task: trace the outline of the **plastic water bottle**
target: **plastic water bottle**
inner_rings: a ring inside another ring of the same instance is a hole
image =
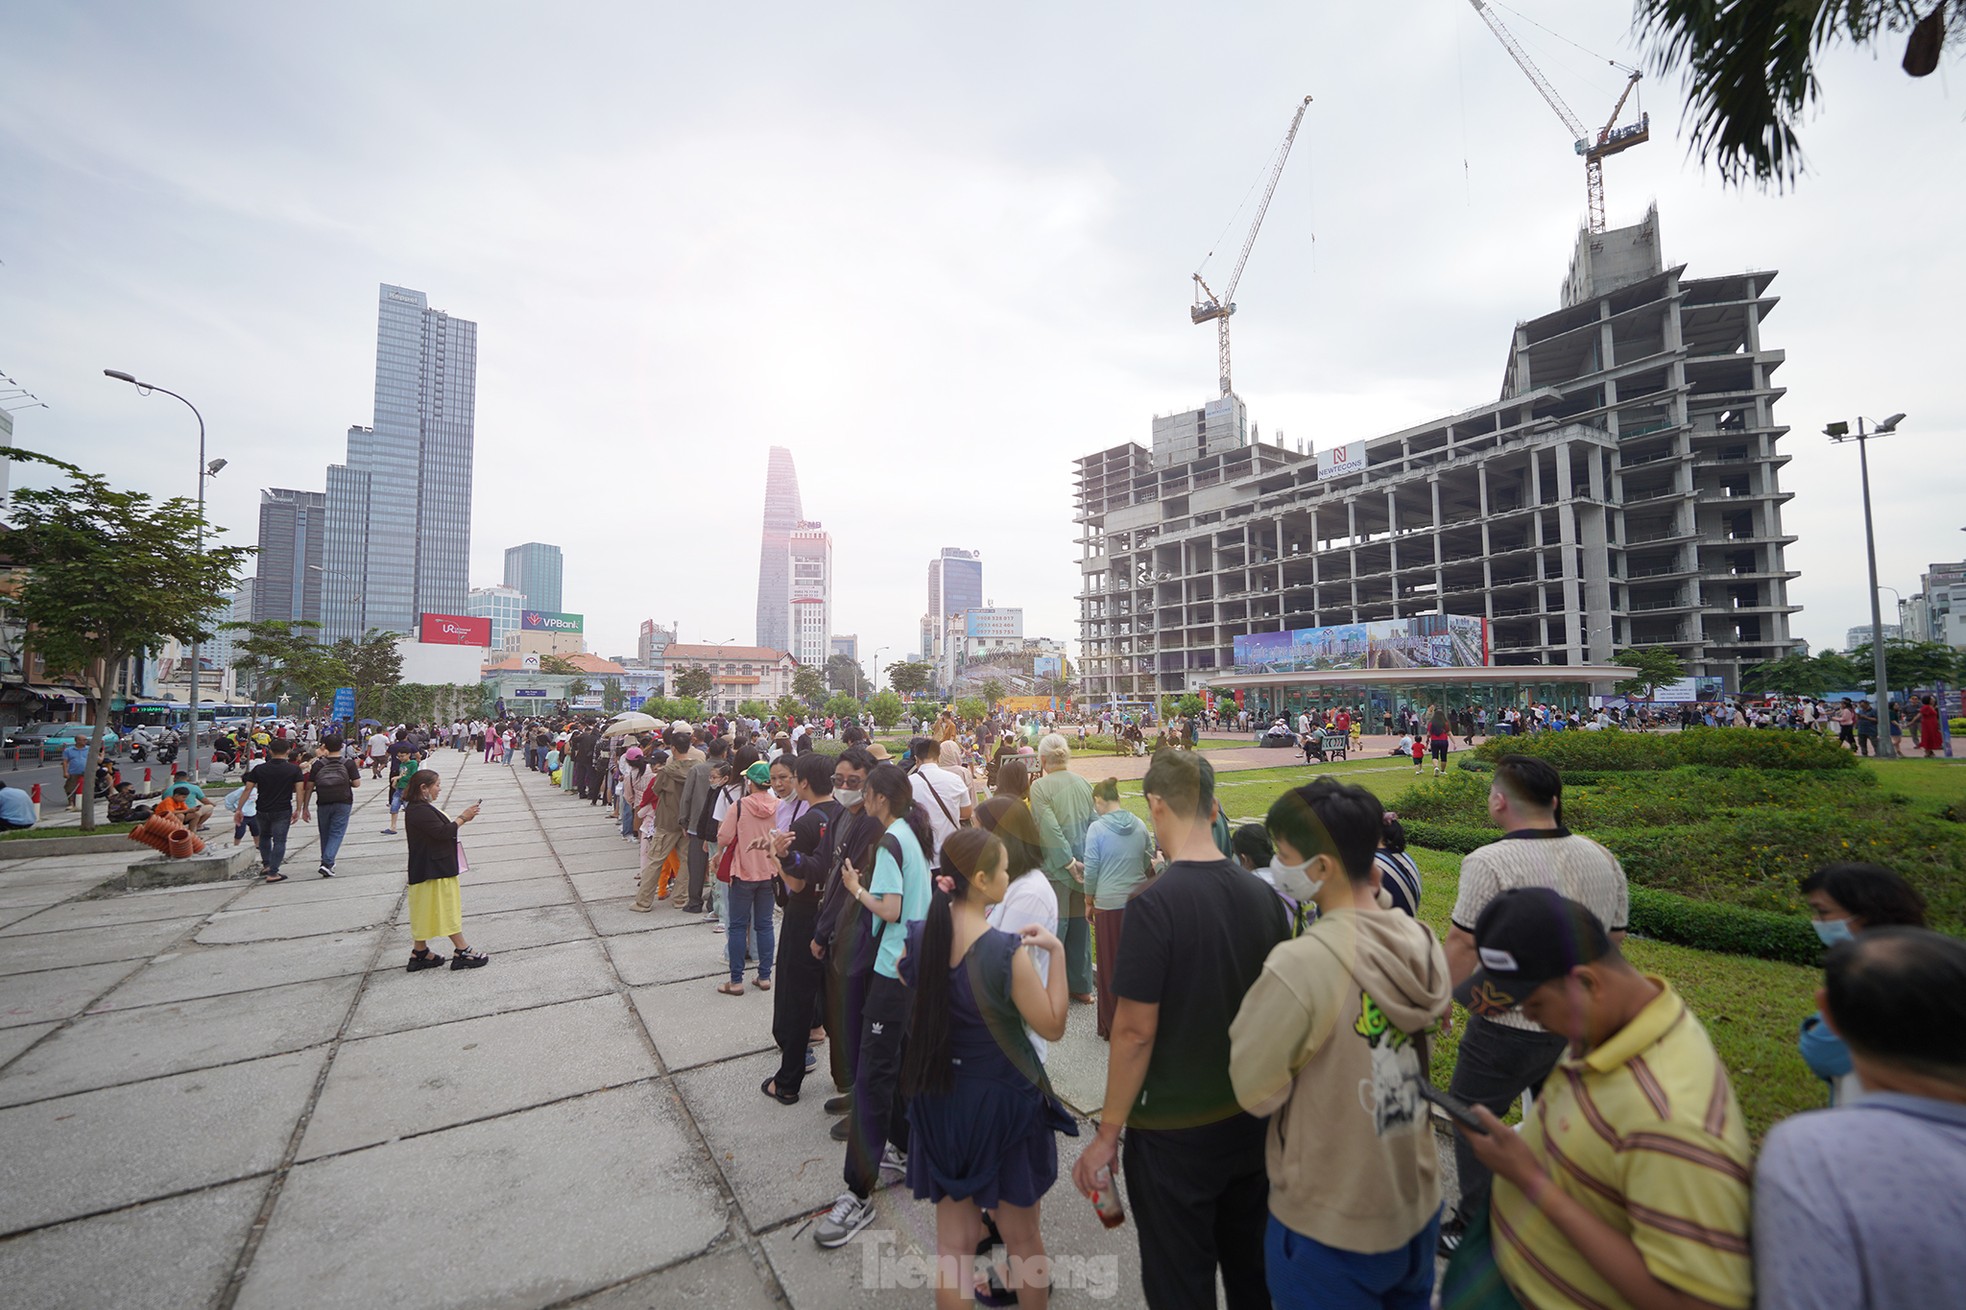
[[[1125,1222],[1125,1214],[1110,1167],[1104,1167],[1095,1176],[1096,1189],[1092,1199],[1098,1217],[1106,1229],[1116,1228]]]

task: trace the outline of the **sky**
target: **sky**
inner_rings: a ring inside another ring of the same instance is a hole
[[[794,451],[806,511],[835,537],[834,628],[886,663],[916,644],[928,561],[944,544],[982,550],[988,600],[1025,609],[1027,634],[1077,639],[1072,459],[1149,433],[1152,415],[1196,407],[1216,394],[1214,326],[1189,323],[1193,271],[1219,280],[1233,266],[1255,189],[1302,96],[1314,97],[1235,300],[1234,380],[1263,436],[1325,449],[1496,400],[1513,324],[1553,310],[1584,211],[1582,167],[1562,126],[1464,0],[1403,4],[674,5],[121,3],[17,8],[0,59],[0,370],[47,404],[15,413],[15,440],[164,496],[194,492],[195,428],[183,407],[102,377],[105,366],[130,371],[193,399],[227,468],[209,484],[212,520],[251,545],[260,487],[321,488],[351,425],[372,420],[377,284],[405,284],[479,327],[472,584],[501,582],[504,547],[537,539],[565,549],[564,609],[585,614],[590,649],[631,653],[641,619],[679,623],[684,641],[752,640],[766,449]],[[1914,82],[1883,56],[1843,48],[1822,64],[1823,102],[1803,128],[1808,173],[1786,194],[1729,187],[1689,155],[1677,75],[1640,83],[1654,139],[1606,163],[1610,225],[1635,223],[1656,200],[1667,258],[1695,277],[1777,268],[1763,345],[1783,350],[1784,485],[1795,634],[1824,650],[1868,616],[1855,452],[1819,435],[1827,421],[1907,412],[1901,431],[1871,445],[1879,581],[1909,596],[1926,564],[1966,556],[1957,451],[1966,423],[1958,379],[1962,102],[1959,63]],[[1585,122],[1601,124],[1639,53],[1622,0],[1522,0],[1498,11]]]

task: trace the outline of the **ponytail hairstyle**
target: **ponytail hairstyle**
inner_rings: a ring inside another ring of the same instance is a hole
[[[866,789],[871,793],[879,795],[886,801],[891,816],[904,819],[916,840],[926,860],[935,850],[933,834],[926,811],[915,799],[908,773],[890,760],[876,765],[868,774]]]
[[[1386,811],[1383,816],[1383,834],[1381,838],[1381,847],[1390,853],[1403,853],[1407,847],[1407,837],[1397,813],[1393,811]]]
[[[951,967],[947,964],[953,947],[953,904],[971,897],[978,870],[995,866],[1003,857],[1003,846],[996,836],[979,828],[960,828],[945,841],[918,943],[909,946],[915,969],[911,1026],[901,1074],[901,1086],[908,1096],[947,1092],[951,1086],[950,981]]]

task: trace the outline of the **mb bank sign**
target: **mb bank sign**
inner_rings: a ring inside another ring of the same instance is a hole
[[[521,627],[524,631],[579,634],[583,632],[583,615],[576,614],[527,610],[522,612]]]

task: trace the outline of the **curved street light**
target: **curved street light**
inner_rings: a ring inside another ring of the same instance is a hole
[[[129,372],[113,369],[103,369],[105,376],[135,386],[143,396],[156,392],[177,399],[192,411],[198,425],[198,458],[197,497],[198,515],[196,550],[202,555],[204,536],[205,480],[226,466],[227,461],[220,459],[207,461],[205,424],[196,406],[177,392],[139,380]],[[200,643],[195,637],[190,645],[191,682],[190,701],[190,776],[194,782],[202,782],[202,772],[199,765],[199,744],[201,689]]]
[[[1835,421],[1826,426],[1824,434],[1837,444],[1852,440],[1858,442],[1870,589],[1873,669],[1878,722],[1877,753],[1879,758],[1896,758],[1897,752],[1890,730],[1890,705],[1886,674],[1885,642],[1883,637],[1868,474],[1866,442],[1869,438],[1894,432],[1907,414],[1898,412],[1872,424],[1866,432],[1866,420],[1860,416],[1856,421],[1857,432],[1851,433],[1849,421]]]

